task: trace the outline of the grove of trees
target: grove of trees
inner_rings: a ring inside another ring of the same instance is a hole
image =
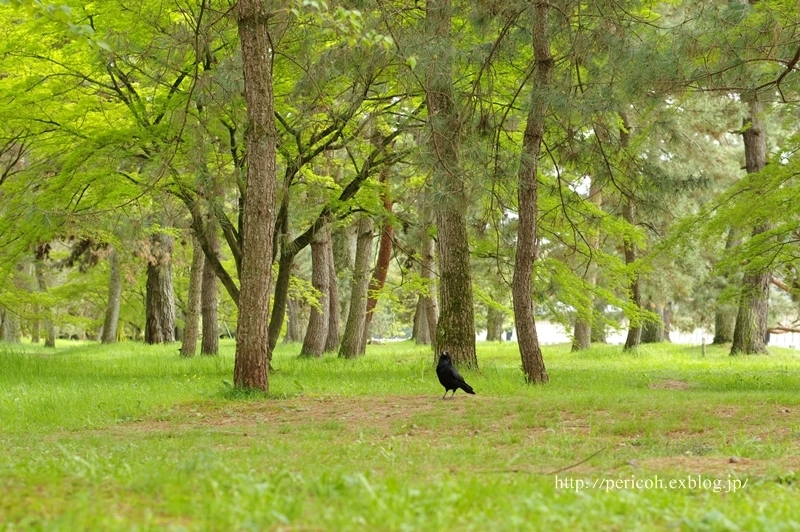
[[[524,376],[529,383],[548,382],[535,320],[557,321],[572,330],[576,351],[604,341],[610,328],[627,327],[626,350],[645,342],[668,341],[670,328],[714,330],[714,343],[731,343],[731,355],[765,353],[768,336],[800,328],[800,9],[788,0],[679,0],[671,2],[555,0],[499,1],[150,0],[53,4],[15,0],[0,7],[0,341],[17,342],[24,336],[52,347],[61,335],[112,343],[127,338],[152,343],[181,341],[180,355],[217,354],[220,335],[236,337],[235,386],[268,390],[270,353],[280,340],[302,342],[301,356],[360,357],[372,336],[406,336],[452,354],[455,363],[477,368],[476,331],[496,341],[515,328]]]

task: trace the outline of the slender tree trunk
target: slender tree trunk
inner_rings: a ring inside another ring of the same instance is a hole
[[[109,280],[108,297],[101,339],[101,343],[106,344],[116,343],[119,318],[121,305],[122,283],[119,261],[119,257],[116,249],[111,248],[108,258],[109,262]]]
[[[641,342],[642,324],[638,315],[634,315],[630,317],[630,322],[626,339],[624,350],[632,350],[637,348]],[[630,295],[631,303],[639,310],[642,306],[641,297],[640,278],[638,273],[635,273],[630,285]],[[636,259],[636,249],[634,243],[626,239],[624,243],[625,262],[627,266],[634,263]],[[626,197],[623,217],[630,225],[635,225],[635,221],[633,211],[633,200]]]
[[[426,296],[420,295],[417,302],[412,331],[412,337],[417,345],[430,345],[431,341],[431,337],[426,312]]]
[[[439,284],[439,319],[436,329],[436,351],[448,350],[456,364],[477,367],[471,269],[467,226],[464,212],[468,194],[462,173],[458,171],[461,122],[452,83],[453,69],[453,45],[451,35],[451,0],[427,0],[426,5],[426,32],[431,45],[426,90],[430,136],[430,149],[433,159],[433,180],[438,202],[436,214],[440,279]]]
[[[272,62],[273,44],[270,37],[268,21],[277,7],[274,2],[264,2],[257,0],[239,0],[237,18],[241,48],[248,122],[247,135],[247,181],[244,201],[243,236],[243,250],[236,351],[234,369],[234,382],[236,387],[268,390],[269,337],[268,326],[274,225],[277,134],[274,123],[274,103],[272,81]]]
[[[715,333],[712,343],[718,345],[733,342],[733,337],[737,313],[737,305],[718,301],[715,311]],[[741,244],[740,232],[735,228],[730,228],[728,234],[726,241],[725,249],[729,250]],[[730,277],[726,277],[725,284],[731,281]]]
[[[300,357],[320,357],[324,351],[329,330],[330,290],[329,266],[328,261],[327,241],[330,234],[328,229],[322,229],[315,234],[311,244],[312,266],[312,284],[319,294],[318,306],[312,307],[304,342],[300,352]]]
[[[524,374],[528,383],[545,383],[549,380],[544,363],[536,329],[532,293],[532,274],[538,254],[537,232],[538,158],[543,137],[548,105],[548,91],[552,82],[554,63],[550,50],[550,42],[548,30],[548,18],[549,4],[544,0],[536,0],[532,31],[535,66],[534,82],[524,135],[519,173],[518,194],[519,217],[515,263],[512,285],[513,304],[518,341]]]
[[[48,291],[45,274],[45,267],[42,261],[44,253],[42,252],[40,247],[36,253],[36,257],[34,261],[34,270],[37,283],[37,288],[39,292],[44,293]],[[44,345],[44,347],[55,348],[55,344],[57,332],[52,320],[52,309],[45,309],[44,326],[46,335]],[[6,342],[19,342],[19,322],[18,317],[14,314],[7,312],[6,316],[7,326],[7,330],[12,332],[7,332],[6,337]]]
[[[278,273],[275,285],[273,307],[268,329],[268,335],[270,359],[271,355],[280,336],[286,312],[291,274],[294,262],[295,254],[285,249],[285,241],[281,247],[281,252],[279,260]]]
[[[300,308],[300,304],[296,299],[290,298],[287,301],[287,330],[283,341],[287,343],[294,342],[301,342],[303,339]]]
[[[358,228],[358,236],[354,268],[351,286],[350,306],[339,351],[339,357],[348,358],[356,358],[362,354],[361,348],[363,342],[366,319],[367,296],[369,279],[369,272],[372,255],[374,220],[369,216],[364,214],[359,221]]]
[[[437,298],[436,281],[435,246],[435,242],[426,227],[422,237],[422,263],[420,267],[420,277],[426,281],[427,285],[427,292],[423,297],[423,301],[425,308],[424,316],[427,322],[427,343],[432,344],[436,338],[436,333],[439,316],[439,307]],[[438,360],[438,354],[434,349],[434,365]]]
[[[218,316],[218,297],[217,288],[219,282],[215,271],[209,261],[205,261],[202,271],[201,294],[201,316],[202,328],[201,355],[219,355],[219,338],[220,334]],[[220,246],[216,220],[210,215],[207,230],[208,245],[218,254]]]
[[[325,352],[338,352],[340,340],[340,302],[336,267],[334,259],[332,229],[329,225],[326,231],[325,249],[327,257],[326,261],[328,265],[329,272],[329,291],[328,330],[325,348]]]
[[[187,304],[185,318],[185,325],[180,353],[184,357],[192,357],[195,355],[199,333],[199,324],[201,308],[201,296],[205,257],[198,240],[195,236],[193,239],[193,250],[192,261],[190,269],[190,278],[187,297]]]
[[[376,265],[369,286],[368,298],[366,312],[366,321],[364,331],[364,337],[362,343],[365,346],[370,333],[369,331],[374,311],[378,302],[377,293],[384,287],[388,273],[391,259],[393,244],[393,228],[391,224],[391,220],[387,217],[382,230],[380,239]],[[384,209],[390,215],[392,211],[392,202],[384,193],[383,197]]]
[[[151,238],[150,244],[151,258],[147,266],[145,343],[155,344],[174,342],[175,320],[175,313],[174,292],[172,279],[171,256],[173,245],[173,237],[159,232]]]
[[[733,341],[730,354],[762,354],[767,352],[767,328],[770,282],[772,274],[768,267],[756,270],[748,269],[743,276],[737,317],[734,330]],[[746,169],[749,174],[761,171],[766,165],[766,132],[760,119],[761,105],[754,98],[749,101],[749,117],[745,120],[743,134],[745,150]],[[767,225],[759,225],[753,229],[753,237],[768,230]]]
[[[592,327],[594,307],[593,297],[590,292],[589,298],[590,302],[587,315],[578,311],[575,322],[572,347],[572,351],[577,351],[591,348],[592,336]],[[590,185],[589,196],[588,201],[596,205],[598,209],[602,209],[602,191],[597,179],[592,179]],[[591,254],[597,252],[600,247],[600,237],[599,222],[589,229],[588,240]],[[586,284],[593,287],[597,284],[597,264],[593,257],[590,257],[585,279]]]

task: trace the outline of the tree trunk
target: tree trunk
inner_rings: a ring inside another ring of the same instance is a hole
[[[243,225],[243,250],[236,352],[234,368],[234,384],[239,388],[252,388],[267,391],[269,347],[268,326],[274,225],[277,134],[274,123],[274,103],[272,81],[272,62],[273,44],[270,37],[268,23],[275,7],[273,2],[264,2],[257,0],[239,0],[237,22],[242,52],[245,97],[248,120],[247,135],[247,167]]]
[[[374,220],[368,215],[363,215],[359,221],[355,261],[351,287],[350,306],[339,351],[339,357],[348,358],[356,358],[363,353],[362,348],[364,336],[364,328],[366,321],[366,313],[369,278],[369,272],[372,255],[372,249]]]
[[[657,306],[650,302],[647,303],[646,309],[659,315],[660,319],[659,321],[648,321],[643,324],[641,335],[641,343],[656,343],[663,342],[665,334],[664,315],[663,310],[660,310]]]
[[[202,270],[201,295],[201,315],[202,329],[201,354],[213,356],[219,354],[219,338],[220,334],[218,316],[218,296],[217,289],[219,281],[213,266],[206,260]],[[210,215],[208,224],[206,224],[208,244],[215,253],[219,253],[220,244],[217,230],[217,223],[214,217]]]
[[[640,345],[641,341],[642,326],[639,312],[642,307],[640,277],[638,272],[634,272],[630,287],[630,296],[631,302],[635,308],[634,314],[629,317],[630,322],[624,350],[634,350]],[[634,209],[634,199],[630,196],[624,197],[623,217],[631,226],[637,225]],[[630,132],[630,127],[626,113],[622,112],[620,116],[623,126],[620,130],[620,144],[622,151],[629,146]],[[624,244],[625,265],[632,265],[636,259],[636,246],[630,239],[625,239]]]
[[[6,307],[0,307],[0,341],[3,341],[7,343],[20,343],[21,339],[21,330],[19,318],[16,314]],[[46,340],[45,347],[55,347],[53,339],[53,345],[48,345]]]
[[[151,257],[148,262],[146,288],[146,306],[145,343],[150,344],[170,343],[174,341],[175,321],[175,310],[171,263],[171,256],[173,245],[173,237],[163,233],[159,233],[150,238],[150,253]]]
[[[430,345],[431,341],[431,337],[426,312],[426,296],[420,295],[417,302],[412,331],[412,337],[417,345]]]
[[[45,309],[44,318],[44,326],[46,335],[44,345],[44,347],[51,348],[55,348],[55,343],[57,334],[52,318],[52,309]],[[48,290],[46,281],[44,265],[42,261],[42,252],[37,250],[36,257],[34,261],[34,269],[38,291],[45,294]],[[19,342],[19,321],[17,315],[6,312],[6,318],[8,330],[6,337],[6,342]],[[16,327],[17,331],[11,332]]]
[[[728,343],[732,343],[737,313],[737,305],[718,301],[715,310],[715,333],[712,343],[718,345]],[[734,248],[741,244],[740,231],[736,228],[731,227],[728,232],[728,235],[726,240],[725,249],[729,250]],[[731,275],[726,275],[724,285],[732,282]]]
[[[303,339],[300,307],[300,303],[296,299],[290,298],[287,301],[287,328],[284,340],[285,343],[294,342],[301,342]]]
[[[312,268],[312,285],[318,292],[319,296],[318,305],[312,307],[304,341],[300,353],[300,357],[320,357],[324,351],[329,330],[330,290],[330,267],[328,263],[328,242],[330,234],[329,226],[317,232],[311,242]]]
[[[423,301],[425,308],[424,316],[427,322],[427,343],[434,347],[434,365],[438,360],[438,355],[433,344],[436,338],[436,333],[439,316],[439,308],[437,296],[436,281],[435,246],[434,240],[428,231],[429,226],[426,226],[423,233],[422,240],[422,263],[420,266],[420,275],[426,282],[427,293],[423,296]]]
[[[590,304],[587,310],[589,314],[584,314],[579,311],[576,317],[573,336],[572,351],[577,351],[591,348],[592,336],[592,325],[594,309],[594,304],[593,297],[590,292]],[[600,247],[600,236],[599,221],[589,228],[589,232],[587,238],[591,254],[598,251]],[[593,178],[590,183],[589,197],[588,200],[602,210],[602,192],[597,179]],[[592,287],[596,286],[597,282],[597,272],[598,270],[596,260],[590,255],[585,280],[586,284]]]
[[[201,296],[205,257],[198,240],[195,236],[193,239],[193,252],[190,273],[190,278],[187,296],[187,304],[185,318],[185,325],[180,353],[184,357],[192,357],[195,355],[199,333],[199,325],[201,306]]]
[[[388,196],[384,193],[382,195],[384,210],[387,214],[380,237],[378,253],[375,267],[372,278],[369,285],[368,298],[366,312],[366,320],[364,330],[364,337],[362,342],[365,346],[370,334],[370,325],[372,320],[373,314],[378,302],[377,294],[385,285],[391,260],[393,244],[393,227],[389,216],[392,212],[392,203]],[[388,171],[383,172],[381,182],[385,182]]]
[[[281,248],[281,254],[279,260],[278,273],[274,290],[274,296],[272,314],[268,328],[269,354],[270,359],[281,332],[286,312],[291,275],[293,267],[295,254],[285,248],[285,242],[283,242]]]
[[[324,352],[338,352],[340,339],[340,302],[336,267],[334,259],[332,228],[328,226],[325,237],[325,247],[329,272],[329,291],[328,330]]]
[[[756,270],[746,270],[742,282],[738,312],[734,329],[733,340],[730,354],[761,354],[766,353],[769,292],[772,274],[768,267]],[[752,98],[749,102],[749,115],[744,123],[743,134],[745,151],[746,169],[749,174],[761,171],[766,165],[766,132],[760,119],[760,104]],[[753,237],[768,230],[767,226],[761,225],[753,229]]]
[[[453,69],[453,45],[451,35],[451,0],[427,0],[426,5],[426,33],[431,44],[428,60],[430,64],[425,88],[428,110],[428,123],[430,131],[429,146],[433,159],[432,175],[437,201],[436,216],[440,278],[439,283],[439,319],[436,329],[436,351],[448,350],[456,364],[476,367],[474,314],[469,246],[465,214],[468,198],[463,175],[458,171],[461,122],[452,83]]]
[[[109,262],[109,280],[108,297],[101,339],[101,344],[107,344],[116,343],[120,310],[121,306],[122,282],[119,261],[119,257],[116,249],[111,248],[108,258]]]
[[[538,254],[537,227],[538,204],[538,182],[537,178],[538,158],[543,137],[548,104],[548,91],[552,82],[554,63],[550,50],[550,42],[548,30],[548,18],[549,4],[544,0],[536,0],[532,31],[535,66],[534,81],[524,135],[518,180],[518,201],[519,213],[516,255],[512,286],[514,313],[519,347],[524,374],[528,383],[545,383],[549,380],[544,363],[536,329],[532,293],[532,274]]]
[[[490,305],[487,309],[487,341],[491,341],[502,342],[503,338],[503,325],[505,316],[502,310],[500,310]]]

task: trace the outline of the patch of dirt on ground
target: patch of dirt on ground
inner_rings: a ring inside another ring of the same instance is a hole
[[[655,389],[663,389],[678,390],[682,390],[690,388],[690,384],[684,381],[672,379],[664,379],[659,381],[650,383],[648,388]]]
[[[791,471],[800,469],[800,457],[790,457],[766,460],[762,459],[752,459],[735,457],[703,456],[675,456],[671,457],[661,457],[639,460],[632,466],[648,471],[671,471],[694,475],[701,474],[716,475],[724,479],[728,474],[745,474],[762,475],[771,471]]]

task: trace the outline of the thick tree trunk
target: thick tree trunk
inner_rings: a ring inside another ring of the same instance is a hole
[[[532,293],[532,274],[538,254],[537,232],[538,196],[538,182],[537,178],[538,158],[543,137],[548,104],[548,91],[552,82],[554,63],[550,50],[550,42],[548,30],[548,18],[549,4],[543,0],[536,0],[532,31],[535,66],[534,82],[524,135],[518,180],[518,201],[519,213],[516,255],[512,286],[514,313],[519,347],[524,374],[528,383],[545,383],[549,380],[544,363],[536,329]]]
[[[425,87],[430,131],[429,147],[433,160],[432,174],[435,192],[438,200],[436,215],[440,279],[439,284],[439,318],[436,330],[435,351],[448,350],[456,364],[476,367],[474,314],[469,247],[465,210],[468,200],[463,175],[459,171],[460,119],[452,83],[453,69],[453,46],[451,34],[451,0],[429,0],[426,4],[426,31],[430,44],[428,74]]]
[[[274,227],[277,134],[274,123],[274,103],[272,81],[272,61],[273,45],[269,32],[268,23],[275,3],[256,0],[239,0],[237,20],[241,47],[248,121],[247,136],[247,181],[244,201],[243,236],[243,250],[236,352],[234,368],[234,383],[236,387],[268,390],[268,367],[269,349],[268,326]]]
[[[766,353],[769,292],[772,274],[768,267],[756,270],[746,270],[742,282],[738,312],[735,325],[730,355]],[[753,98],[749,103],[749,115],[744,124],[743,133],[745,151],[746,169],[749,174],[761,171],[766,165],[767,146],[766,141],[766,132],[760,119],[761,105]],[[768,230],[767,225],[753,228],[753,237]]]
[[[195,355],[199,333],[201,304],[201,296],[205,257],[198,240],[195,236],[193,239],[193,250],[192,261],[190,269],[190,276],[185,317],[185,325],[180,353],[184,357],[192,357]]]
[[[122,283],[119,261],[119,257],[116,249],[111,248],[108,258],[109,262],[109,280],[108,297],[101,339],[101,343],[106,344],[116,343],[117,339],[118,324],[121,305]]]
[[[173,245],[173,237],[159,232],[150,239],[150,259],[147,266],[146,301],[145,343],[152,344],[170,343],[174,341],[175,322],[175,309],[171,262],[171,256]]]
[[[641,335],[641,343],[657,343],[665,341],[665,332],[664,311],[654,304],[649,301],[646,306],[646,309],[659,315],[661,321],[648,321],[643,324]]]
[[[312,266],[312,285],[319,293],[318,305],[312,307],[308,325],[302,348],[300,352],[300,357],[320,357],[324,351],[329,330],[330,290],[330,268],[327,260],[328,256],[327,241],[330,234],[328,229],[322,229],[316,233],[311,244]]]
[[[219,355],[219,339],[220,335],[218,317],[218,296],[217,289],[219,281],[215,271],[209,261],[205,261],[202,271],[201,298],[201,314],[202,330],[201,355]],[[207,228],[208,243],[215,253],[219,253],[220,244],[216,229],[217,223],[211,216]]]
[[[327,257],[326,261],[328,265],[329,273],[329,291],[328,330],[324,352],[338,352],[340,340],[340,302],[337,275],[334,258],[332,230],[329,225],[326,231],[325,249]]]
[[[575,321],[572,346],[572,351],[577,351],[591,348],[592,336],[592,327],[594,307],[593,297],[590,294],[590,304],[586,314],[579,311]],[[596,178],[592,179],[590,185],[589,196],[588,201],[596,205],[598,209],[602,209],[602,191]],[[599,250],[600,244],[600,236],[599,223],[589,228],[587,238],[590,249],[590,253],[594,253]],[[589,264],[586,273],[585,281],[589,286],[594,287],[597,283],[597,263],[593,256],[589,256]]]
[[[505,316],[503,312],[495,307],[489,306],[487,310],[487,341],[494,341],[499,342],[503,341],[503,325]]]
[[[366,319],[366,313],[370,266],[372,255],[374,220],[369,216],[364,214],[359,221],[358,228],[358,235],[354,268],[351,286],[350,306],[339,351],[339,357],[348,358],[356,358],[363,353],[362,349]]]

